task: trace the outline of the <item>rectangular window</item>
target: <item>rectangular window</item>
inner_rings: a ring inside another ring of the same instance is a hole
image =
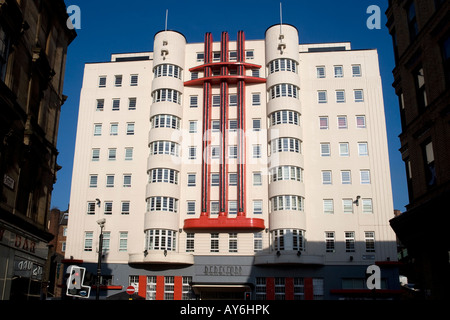
[[[235,145],[231,145],[233,146],[229,146],[229,158],[232,159],[237,159],[237,146]]]
[[[115,87],[121,87],[122,85],[122,75],[115,75]]]
[[[366,142],[358,142],[358,152],[359,156],[368,156],[368,143]]]
[[[97,99],[96,110],[97,111],[103,111],[104,109],[104,99]]]
[[[165,284],[164,287],[164,300],[174,300],[174,277],[172,276],[165,276],[164,279]]]
[[[197,108],[198,106],[198,96],[190,96],[190,107],[193,108]]]
[[[129,232],[119,232],[119,251],[121,252],[125,252],[127,251],[128,233]]]
[[[262,177],[261,172],[253,172],[253,186],[261,186],[262,184]]]
[[[263,204],[262,200],[253,200],[253,214],[262,214],[262,208]]]
[[[334,210],[333,199],[323,199],[323,212],[326,214],[333,214],[334,212]]]
[[[360,180],[361,184],[370,184],[370,171],[368,170],[361,170],[360,173]]]
[[[90,182],[89,183],[89,187],[92,188],[96,188],[97,186],[98,180],[98,176],[96,175],[90,175],[89,178]]]
[[[366,128],[366,120],[364,115],[359,115],[361,116],[356,116],[356,120],[357,128],[359,129]]]
[[[92,154],[91,161],[99,161],[100,157],[100,149],[96,148],[92,149]]]
[[[219,252],[219,234],[217,233],[211,233],[210,236],[210,252]]]
[[[129,98],[128,109],[129,110],[136,110],[136,106],[137,98],[133,97],[134,98]]]
[[[347,117],[345,116],[338,116],[337,121],[338,119],[338,129],[347,129]]]
[[[121,213],[122,215],[126,215],[130,214],[130,201],[122,201],[121,206]]]
[[[319,117],[319,126],[321,130],[325,130],[329,128],[328,123],[328,117],[324,116],[320,116],[322,117]]]
[[[327,91],[318,91],[318,103],[327,103]]]
[[[334,66],[334,72],[335,78],[342,78],[344,76],[343,71],[343,66]]]
[[[136,74],[132,74],[130,77],[130,86],[137,86],[138,84],[138,75]]]
[[[102,88],[106,87],[106,76],[100,76],[99,79],[99,88]]]
[[[212,125],[211,123],[212,131],[215,132],[220,132],[220,120],[212,120]]]
[[[114,175],[107,175],[106,178],[106,187],[114,187]]]
[[[128,161],[133,160],[133,148],[131,147],[126,147],[125,150],[125,156],[124,160]]]
[[[422,146],[423,151],[423,156],[425,167],[425,172],[426,182],[428,187],[432,186],[436,184],[436,179],[435,164],[433,146],[432,141],[429,141],[423,145]]]
[[[195,159],[196,159],[196,147],[194,146],[190,146],[188,149],[188,159],[192,160]]]
[[[374,232],[372,231],[365,231],[365,242],[366,252],[375,252],[375,239]]]
[[[345,233],[345,240],[346,252],[355,252],[355,235],[353,231],[348,231],[346,232]]]
[[[345,143],[339,143],[339,148],[340,156],[343,156],[348,157],[349,155],[349,145],[346,141]]]
[[[116,159],[116,148],[111,148],[109,149],[108,150],[108,160],[113,161],[117,160]]]
[[[87,213],[88,215],[92,215],[95,214],[95,205],[96,203],[91,201],[87,203]]]
[[[410,41],[414,40],[418,33],[418,26],[416,17],[416,13],[414,1],[411,1],[408,7],[407,8],[407,16],[409,33],[410,37]]]
[[[342,170],[341,173],[341,180],[342,184],[351,184],[351,171],[349,170]]]
[[[373,213],[373,210],[372,199],[362,199],[362,212],[365,213]]]
[[[362,76],[361,69],[361,65],[352,65],[352,76],[355,77],[360,77]]]
[[[266,290],[267,292],[266,285],[266,278],[264,277],[258,277],[256,278],[255,293],[255,299],[258,300],[266,300]]]
[[[261,129],[261,119],[253,119],[253,131],[260,131]]]
[[[353,213],[353,200],[351,199],[343,199],[342,202],[343,208],[343,212],[346,213]]]
[[[219,186],[220,182],[220,177],[219,173],[211,173],[211,186]]]
[[[252,104],[253,106],[257,106],[261,105],[261,100],[260,96],[261,97],[260,93],[252,93]]]
[[[261,158],[261,145],[259,144],[255,145],[253,145],[253,158]]]
[[[215,215],[219,214],[219,201],[211,201],[210,205],[211,207],[210,212],[211,210],[211,215]]]
[[[84,251],[92,251],[93,249],[93,232],[89,231],[86,231],[84,235]]]
[[[94,124],[94,136],[101,136],[102,126],[102,124]]]
[[[189,121],[189,133],[196,133],[197,131],[197,121]]]
[[[104,214],[112,214],[113,206],[113,202],[111,201],[105,201],[104,208]]]
[[[327,170],[323,171],[322,172],[322,184],[332,184],[332,176],[331,171]]]
[[[325,233],[326,251],[327,252],[335,252],[335,233],[332,231],[326,231]]]
[[[186,233],[186,252],[194,252],[195,245],[194,237],[195,239],[195,234],[193,233]]]
[[[331,156],[330,143],[322,143],[320,144],[321,156],[323,157],[327,157]]]
[[[116,123],[111,123],[110,126],[110,134],[111,136],[115,136],[118,135],[118,124]]]
[[[354,101],[357,102],[364,102],[364,99],[363,90],[359,89],[358,90],[354,90]]]
[[[237,173],[229,173],[229,186],[237,186]]]
[[[195,201],[187,201],[187,214],[190,215],[196,214],[195,213],[195,203],[196,205]]]
[[[127,130],[126,134],[129,135],[134,135],[135,131],[135,124],[134,122],[132,123],[127,123]]]
[[[233,200],[229,201],[228,202],[228,213],[229,215],[233,215],[237,214],[237,201]]]
[[[220,95],[212,95],[212,106],[215,107],[220,107]]]
[[[238,125],[238,121],[235,119],[231,119],[233,120],[229,120],[229,126],[228,128],[229,132],[233,132],[237,131]]]
[[[194,173],[188,173],[188,184],[187,182],[188,187],[196,186],[196,174]]]
[[[275,279],[275,300],[285,300],[285,278],[277,277]]]
[[[317,78],[324,78],[326,77],[325,70],[325,66],[317,66],[316,68],[317,74]]]
[[[229,105],[230,107],[237,106],[237,94],[230,94],[229,97]]]
[[[132,175],[130,174],[124,174],[123,177],[123,187],[131,187],[131,179]]]
[[[258,232],[253,234],[254,242],[254,252],[257,252],[262,250],[262,240],[263,236],[262,232]]]
[[[115,111],[119,111],[120,109],[120,99],[113,99],[112,102],[112,110]]]
[[[343,90],[336,90],[336,102],[339,103],[344,103],[345,101],[345,91]]]
[[[229,252],[238,252],[237,241],[237,233],[229,233]]]

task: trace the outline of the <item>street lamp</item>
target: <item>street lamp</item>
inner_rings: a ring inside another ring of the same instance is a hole
[[[102,246],[103,242],[103,229],[106,222],[106,218],[105,220],[104,218],[97,221],[97,222],[101,229],[99,237],[99,242],[98,259],[97,270],[96,289],[96,300],[99,300],[100,290],[100,286],[101,268],[102,250],[103,250]]]

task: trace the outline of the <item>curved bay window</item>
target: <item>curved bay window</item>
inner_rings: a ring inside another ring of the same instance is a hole
[[[276,59],[270,62],[269,65],[269,70],[270,74],[281,71],[288,71],[292,72],[297,73],[297,67],[298,63],[295,60],[291,59],[283,58],[279,58],[281,59]]]
[[[146,231],[146,237],[145,250],[159,250],[176,251],[176,231],[163,229],[150,229]]]
[[[270,114],[270,125],[273,126],[279,124],[289,124],[300,125],[300,113],[290,110],[279,110],[281,111],[277,111]]]
[[[300,229],[278,229],[272,231],[273,242],[273,250],[276,251],[294,250],[295,251],[305,251],[305,239],[304,235],[305,231]]]
[[[304,198],[300,196],[294,195],[278,195],[280,196],[275,196],[271,198],[270,197],[271,212],[278,211],[286,210],[303,211],[304,209]]]
[[[292,152],[301,153],[301,140],[294,138],[287,137],[283,137],[281,138],[277,138],[273,140],[270,141],[270,147],[271,153],[282,152]]]
[[[172,198],[173,197],[153,196],[155,197],[151,197],[147,198],[147,211],[161,211],[172,212],[177,213],[178,205],[178,199]]]
[[[163,65],[159,65],[154,68],[154,76],[155,78],[167,76],[172,77],[179,79],[181,79],[181,68],[175,65],[169,64],[161,64]]]
[[[165,114],[154,115],[150,120],[151,124],[151,128],[163,128],[180,129],[180,118],[173,115]]]
[[[152,94],[153,98],[153,103],[158,102],[166,101],[169,102],[173,102],[179,104],[181,104],[181,93],[176,90],[163,88],[164,89],[159,89],[155,90]]]

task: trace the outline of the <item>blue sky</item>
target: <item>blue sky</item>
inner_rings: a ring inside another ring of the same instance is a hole
[[[69,47],[67,57],[64,92],[68,99],[62,108],[58,140],[58,164],[63,167],[58,173],[52,196],[52,206],[63,210],[67,209],[70,199],[70,191],[78,112],[79,99],[85,63],[109,61],[111,53],[153,51],[153,36],[165,27],[166,10],[168,10],[168,29],[175,30],[184,34],[188,42],[203,42],[205,32],[212,32],[214,39],[220,39],[221,31],[229,31],[230,40],[235,40],[238,30],[243,30],[247,39],[263,39],[267,28],[280,22],[280,0],[229,0],[222,2],[210,0],[182,1],[167,0],[163,1],[133,0],[124,1],[108,0],[64,0],[67,6],[76,5],[80,8],[81,28],[77,30],[78,36]],[[296,26],[299,31],[300,43],[310,43],[350,41],[353,49],[377,49],[382,79],[387,128],[394,208],[404,211],[408,200],[404,166],[399,151],[400,143],[398,137],[401,131],[400,118],[397,98],[392,87],[394,62],[391,38],[385,25],[387,20],[385,14],[388,4],[388,0],[317,0],[313,1],[286,0],[282,1],[283,12],[283,22]],[[367,29],[366,22],[370,15],[365,12],[370,5],[377,5],[381,10],[381,29]]]

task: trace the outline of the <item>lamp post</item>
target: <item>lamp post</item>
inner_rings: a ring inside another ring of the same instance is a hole
[[[97,269],[96,288],[96,300],[99,300],[100,291],[100,287],[101,267],[102,252],[103,238],[103,230],[106,220],[107,219],[101,219],[97,221],[97,222],[101,229],[99,237],[99,243],[98,258]]]

